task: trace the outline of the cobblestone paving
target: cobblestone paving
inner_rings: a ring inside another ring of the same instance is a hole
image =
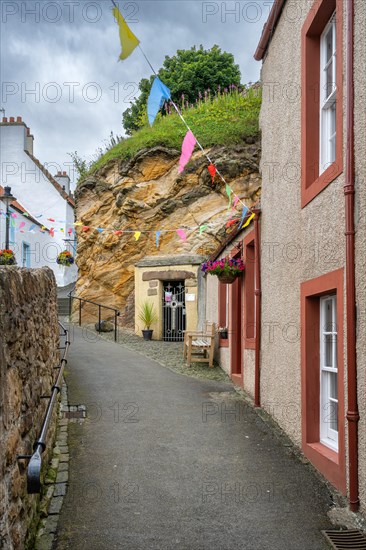
[[[221,381],[230,381],[225,372],[216,363],[212,369],[205,363],[194,363],[189,367],[184,363],[183,356],[183,342],[167,342],[154,340],[150,341],[144,341],[143,338],[138,336],[131,331],[119,329],[118,336],[118,344],[126,347],[156,361],[163,366],[181,374],[203,379],[207,379]],[[100,337],[105,339],[114,340],[114,332],[108,333],[100,333]],[[87,325],[87,328],[95,332],[94,325]]]

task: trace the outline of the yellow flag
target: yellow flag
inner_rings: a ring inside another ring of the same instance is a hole
[[[247,227],[251,221],[255,216],[255,213],[253,213],[248,219],[244,225],[243,224],[243,228]]]
[[[123,17],[118,8],[114,7],[113,10],[113,14],[118,24],[122,51],[119,57],[122,60],[126,59],[130,55],[140,42],[136,36],[131,31]]]
[[[141,235],[141,232],[139,231],[135,231],[134,236],[136,240],[137,241],[138,241]]]

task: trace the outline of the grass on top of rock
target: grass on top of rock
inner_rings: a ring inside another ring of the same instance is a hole
[[[208,96],[193,105],[183,108],[183,115],[195,136],[203,147],[210,147],[216,145],[228,145],[242,143],[246,138],[258,136],[259,130],[259,113],[261,102],[261,88],[256,85],[242,90],[234,89],[212,97]],[[101,168],[112,159],[130,159],[140,150],[160,145],[180,150],[187,129],[176,112],[163,116],[160,112],[151,128],[147,123],[130,137],[120,142],[99,158],[90,168],[88,175]]]

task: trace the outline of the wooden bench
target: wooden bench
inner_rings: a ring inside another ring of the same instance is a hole
[[[215,323],[206,323],[205,330],[200,332],[193,332],[185,331],[184,338],[184,345],[183,356],[187,364],[190,366],[192,362],[205,362],[209,363],[209,367],[213,367],[214,350],[215,340]]]

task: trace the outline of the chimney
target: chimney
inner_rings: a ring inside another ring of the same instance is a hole
[[[26,151],[32,155],[33,155],[33,151],[34,137],[30,132],[30,128],[26,127],[25,147]]]
[[[60,185],[64,189],[67,194],[70,194],[70,179],[66,171],[60,172],[62,171],[58,171],[54,178]]]
[[[22,123],[22,117],[18,116],[16,122],[18,123]]]
[[[7,117],[3,117],[2,119],[2,123],[7,123],[8,121]]]
[[[10,117],[9,120],[10,123],[14,123],[15,121],[14,117]]]

